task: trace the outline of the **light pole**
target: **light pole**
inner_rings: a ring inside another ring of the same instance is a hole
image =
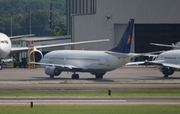
[[[11,37],[12,35],[12,19],[13,13],[11,13]]]
[[[31,33],[31,11],[29,12],[30,14],[30,23],[29,21],[30,27],[30,35]]]

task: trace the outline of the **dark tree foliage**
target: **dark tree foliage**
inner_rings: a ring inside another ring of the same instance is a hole
[[[12,35],[16,35],[27,34],[31,33],[36,35],[37,36],[45,36],[50,35],[49,18],[50,14],[49,11],[50,7],[50,3],[52,3],[52,30],[50,31],[58,31],[56,30],[57,28],[61,29],[59,31],[65,31],[65,20],[66,4],[66,0],[0,0],[0,32],[2,32],[10,36],[12,31]],[[61,34],[57,33],[53,33],[59,35],[60,35],[65,33],[66,32],[61,32]],[[31,31],[30,29],[31,27]]]

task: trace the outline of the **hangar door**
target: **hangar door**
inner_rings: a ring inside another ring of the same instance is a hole
[[[150,52],[164,50],[168,50],[172,48],[170,48],[155,46],[150,45],[150,43],[154,43],[169,44],[175,43],[180,41],[180,24],[136,24],[135,27],[135,52],[139,53]]]

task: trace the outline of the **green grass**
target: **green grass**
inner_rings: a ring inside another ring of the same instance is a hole
[[[136,105],[138,106],[133,105],[129,105],[119,106],[115,105],[107,106],[101,105],[103,106],[92,106],[94,105],[79,106],[73,105],[75,106],[65,106],[59,105],[61,106],[35,106],[32,108],[31,108],[28,106],[0,106],[0,114],[179,114],[180,110],[180,106],[172,105]]]
[[[108,96],[108,90],[15,90],[11,91],[0,91],[0,96],[33,96],[79,96],[79,97],[83,96],[92,97],[96,96],[103,97]],[[125,96],[169,96],[171,97],[176,96],[180,96],[180,90],[162,90],[158,89],[160,90],[113,90],[111,91],[111,95],[112,97]]]

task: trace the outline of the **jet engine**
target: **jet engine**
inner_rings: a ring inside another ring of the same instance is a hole
[[[167,75],[172,75],[174,72],[175,71],[171,68],[170,68],[163,66],[162,71],[163,74],[167,77],[169,76]]]
[[[53,66],[46,66],[45,69],[45,73],[48,75],[52,76],[56,76],[60,75],[62,71],[61,71],[55,67]]]
[[[42,59],[43,55],[41,51],[36,49],[34,49],[35,58],[35,62],[38,62]],[[31,51],[30,53],[31,59],[33,55],[33,51]]]

